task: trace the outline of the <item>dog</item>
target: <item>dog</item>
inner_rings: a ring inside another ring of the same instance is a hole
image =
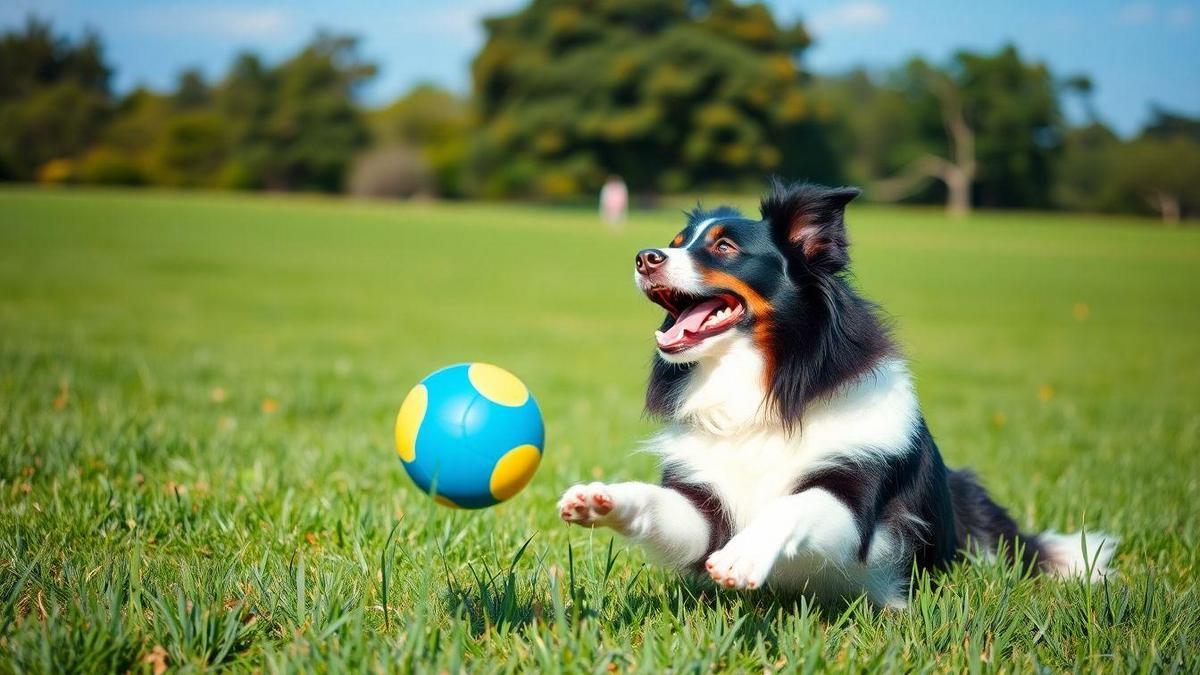
[[[562,520],[576,525],[609,527],[643,547],[653,559],[682,570],[695,570],[727,589],[771,589],[832,599],[864,596],[877,607],[905,607],[913,569],[937,571],[968,553],[1007,557],[1033,574],[1101,579],[1108,575],[1117,540],[1103,533],[1026,535],[969,471],[947,469],[921,411],[910,372],[876,306],[859,295],[846,276],[850,250],[843,214],[860,190],[775,182],[761,203],[761,219],[747,218],[731,207],[691,210],[685,227],[666,248],[648,248],[636,254],[634,278],[639,290],[665,310],[645,399],[646,412],[667,422],[647,445],[661,460],[661,484],[635,482],[579,484],[567,489],[556,507]]]

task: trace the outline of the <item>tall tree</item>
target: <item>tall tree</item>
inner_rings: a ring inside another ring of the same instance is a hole
[[[1064,125],[1058,102],[1060,87],[1044,64],[1025,62],[1014,47],[1008,46],[993,54],[958,52],[947,66],[941,68],[916,58],[886,78],[883,87],[902,94],[911,120],[895,129],[891,138],[882,141],[893,150],[881,152],[892,161],[903,161],[882,176],[875,194],[888,199],[915,193],[927,180],[937,179],[943,186],[949,211],[963,214],[973,203],[994,207],[1049,207],[1054,163],[1062,141]]]
[[[936,116],[944,132],[944,148],[940,153],[936,151],[926,152],[910,163],[899,175],[880,183],[876,187],[877,194],[886,199],[901,196],[926,178],[936,178],[944,184],[947,196],[947,213],[959,218],[969,213],[972,205],[971,192],[977,176],[976,132],[967,119],[963,100],[964,96],[959,84],[949,74],[932,67],[919,59],[910,62],[906,72],[908,88],[919,97],[929,97],[935,102]]]
[[[695,185],[737,186],[761,180],[763,173],[805,174],[813,156],[828,157],[819,151],[822,137],[805,131],[813,115],[798,60],[810,40],[801,25],[780,26],[762,4],[741,5],[729,0],[536,0],[512,15],[485,21],[488,39],[473,63],[474,90],[481,129],[473,157],[486,193],[558,195],[596,189],[610,173],[621,174],[635,191],[672,191]]]
[[[369,119],[372,129],[374,143],[383,146],[403,146],[411,150],[407,154],[399,149],[389,155],[410,162],[415,158],[425,164],[432,173],[437,193],[441,196],[456,197],[464,195],[467,149],[472,123],[469,102],[453,93],[430,84],[420,84],[388,106],[370,113]]]
[[[375,66],[359,57],[357,38],[320,33],[297,54],[274,68],[265,67],[257,57],[245,53],[238,57],[229,75],[217,90],[218,107],[235,121],[232,133],[235,160],[246,175],[253,177],[253,184],[271,189],[336,191],[340,189],[351,159],[369,140],[368,127],[354,100],[359,87],[376,73]]]
[[[109,87],[110,69],[103,59],[103,51],[98,37],[91,33],[76,41],[54,34],[49,25],[31,17],[22,31],[5,33],[0,40],[0,179],[28,180],[34,177],[39,168],[52,160],[68,158],[82,152],[96,137],[106,120],[111,104]]]

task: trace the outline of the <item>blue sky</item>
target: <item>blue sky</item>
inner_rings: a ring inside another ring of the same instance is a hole
[[[815,72],[835,72],[855,65],[890,66],[915,53],[942,60],[959,48],[991,50],[1010,40],[1028,56],[1044,60],[1059,74],[1087,73],[1096,82],[1096,102],[1103,118],[1124,133],[1133,133],[1145,119],[1151,102],[1200,116],[1200,0],[992,0],[767,0],[781,18],[803,19],[818,41],[805,58]],[[365,55],[382,65],[380,76],[363,92],[369,104],[387,101],[415,83],[428,79],[465,92],[469,86],[469,61],[483,39],[479,18],[517,8],[523,0],[345,0],[321,2],[306,0],[248,2],[241,0],[3,0],[0,4],[0,26],[19,25],[30,11],[52,19],[57,28],[77,34],[85,25],[98,29],[117,68],[115,86],[122,92],[137,84],[168,87],[180,69],[195,64],[211,77],[221,74],[237,51],[249,47],[274,60],[285,56],[304,42],[320,26],[360,35]]]

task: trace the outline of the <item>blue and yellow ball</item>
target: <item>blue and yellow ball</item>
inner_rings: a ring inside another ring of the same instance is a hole
[[[544,440],[543,420],[537,404],[527,387],[513,374],[496,366],[483,363],[465,363],[446,367],[427,376],[410,391],[399,409],[395,429],[396,447],[405,470],[418,487],[444,505],[462,508],[481,508],[497,504],[514,496],[529,482],[540,463]]]

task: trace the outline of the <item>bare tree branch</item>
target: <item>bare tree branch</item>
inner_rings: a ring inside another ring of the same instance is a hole
[[[950,78],[940,73],[928,73],[925,78],[930,91],[940,104],[942,120],[946,132],[951,159],[928,154],[919,158],[904,168],[896,177],[881,181],[875,186],[874,194],[887,201],[894,201],[910,193],[926,180],[932,178],[941,180],[947,187],[947,211],[956,216],[966,215],[971,207],[971,187],[976,177],[977,167],[975,156],[975,134],[966,120],[960,95],[956,86]]]
[[[908,164],[896,175],[890,178],[877,181],[872,188],[872,196],[883,201],[896,201],[910,194],[930,179],[944,180],[948,171],[952,169],[952,164],[944,158],[927,153]]]

